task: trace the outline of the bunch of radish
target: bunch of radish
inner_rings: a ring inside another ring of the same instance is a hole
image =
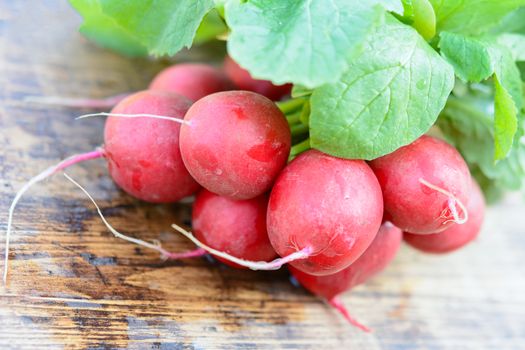
[[[436,138],[425,136],[389,154],[369,162],[334,157],[308,147],[308,139],[300,125],[307,123],[307,107],[295,108],[294,100],[274,103],[290,94],[291,85],[276,86],[267,81],[256,80],[228,57],[223,70],[202,64],[179,64],[166,69],[153,80],[148,90],[103,100],[66,100],[65,104],[89,107],[102,107],[116,103],[110,113],[94,113],[107,116],[104,134],[104,145],[95,151],[71,157],[33,178],[17,193],[9,212],[8,240],[16,203],[31,185],[73,164],[94,158],[106,158],[110,175],[118,186],[134,197],[151,203],[172,203],[194,194],[192,223],[193,233],[175,224],[174,228],[196,244],[195,250],[181,253],[170,253],[156,245],[123,235],[110,226],[99,211],[105,223],[116,236],[160,251],[167,258],[186,258],[210,254],[231,267],[273,271],[287,263],[293,277],[308,290],[324,299],[343,314],[349,321],[363,329],[368,329],[352,319],[340,301],[339,295],[364,282],[383,269],[393,260],[403,238],[412,246],[425,252],[442,253],[458,249],[474,239],[480,230],[485,206],[479,187],[472,179],[466,163],[452,146]],[[6,247],[5,263],[7,276],[8,251]]]

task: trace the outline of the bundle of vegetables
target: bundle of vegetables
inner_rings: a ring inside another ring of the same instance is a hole
[[[177,64],[160,73],[145,91],[99,100],[52,100],[82,107],[113,107],[106,121],[104,146],[92,152],[70,158],[34,177],[17,195],[9,213],[9,231],[16,202],[29,186],[77,162],[95,158],[106,157],[110,175],[123,190],[142,200],[157,203],[175,202],[194,193],[192,233],[177,225],[172,226],[196,244],[194,252],[170,253],[155,245],[122,235],[101,218],[115,235],[160,251],[167,258],[186,258],[209,253],[232,267],[271,270],[289,264],[292,275],[306,288],[325,299],[358,326],[339,301],[338,294],[364,282],[387,266],[395,256],[403,236],[410,245],[425,252],[442,253],[458,249],[476,238],[483,220],[485,203],[480,186],[491,201],[505,190],[522,190],[525,168],[522,65],[525,51],[525,0],[486,1],[420,0],[289,0],[228,0],[224,1],[198,0],[162,1],[70,0],[84,18],[80,32],[100,44],[129,55],[173,55],[182,48],[214,39],[226,40],[228,55],[221,69],[199,63]]]

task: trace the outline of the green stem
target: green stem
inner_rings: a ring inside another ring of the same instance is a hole
[[[290,157],[292,157],[292,159],[296,156],[303,152],[304,152],[310,149],[310,142],[309,138],[291,147],[290,153]]]
[[[286,116],[287,121],[290,126],[297,124],[301,122],[300,118],[301,116],[301,112],[296,112],[294,113]]]
[[[279,102],[276,103],[280,110],[286,115],[291,114],[291,112],[294,112],[301,108],[304,103],[307,100],[304,98],[296,98],[285,101]]]
[[[291,135],[294,136],[302,135],[303,134],[308,133],[309,129],[310,128],[306,125],[302,124],[297,124],[292,126],[291,127]]]
[[[308,99],[304,104],[302,109],[300,117],[300,121],[305,125],[309,125],[309,119],[311,111],[310,105],[310,101]]]

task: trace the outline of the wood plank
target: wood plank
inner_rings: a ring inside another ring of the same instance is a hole
[[[404,247],[391,267],[382,275],[346,296],[345,301],[355,317],[375,330],[373,334],[365,334],[350,326],[320,301],[290,284],[286,271],[270,273],[234,270],[202,259],[163,263],[156,254],[113,238],[97,217],[92,205],[77,189],[60,175],[33,188],[23,200],[16,213],[8,287],[0,287],[0,349],[117,349],[308,348],[401,349],[525,349],[525,278],[521,266],[525,244],[522,200],[511,197],[489,211],[484,230],[476,242],[460,252],[445,256],[427,256]],[[143,88],[151,77],[165,64],[138,59],[127,59],[95,47],[76,32],[80,19],[65,2],[54,0],[38,2],[0,0],[0,223],[4,230],[9,204],[15,191],[31,176],[70,154],[92,150],[102,142],[103,119],[73,121],[76,111],[27,104],[22,98],[32,95],[51,95],[99,97]],[[184,205],[163,206],[140,203],[119,191],[108,176],[103,159],[73,167],[68,172],[92,193],[113,225],[126,233],[146,240],[159,239],[168,249],[180,251],[191,248],[190,242],[168,229],[171,222],[186,223],[190,209]],[[207,61],[209,49],[191,55]]]

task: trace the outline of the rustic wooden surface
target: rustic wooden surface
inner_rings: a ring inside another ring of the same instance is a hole
[[[84,195],[60,175],[32,189],[21,203],[16,213],[8,287],[0,287],[0,349],[66,349],[175,349],[250,348],[441,349],[525,349],[525,276],[522,265],[525,257],[524,206],[520,199],[511,198],[489,210],[484,230],[475,243],[458,253],[441,257],[421,255],[404,246],[391,267],[382,275],[346,296],[345,302],[355,317],[376,330],[371,334],[365,334],[347,324],[320,301],[290,284],[286,272],[262,273],[234,270],[202,259],[163,263],[156,254],[115,239],[108,233]],[[103,120],[72,121],[76,111],[31,105],[22,100],[29,95],[100,96],[142,88],[160,66],[152,62],[126,59],[97,48],[75,32],[80,20],[64,1],[20,1],[0,0],[0,226],[4,231],[8,206],[16,189],[40,170],[73,153],[91,150],[102,142]],[[184,250],[191,247],[187,240],[169,231],[170,222],[184,222],[189,210],[184,205],[162,206],[141,204],[119,191],[108,177],[103,159],[73,167],[69,172],[92,193],[111,222],[122,231],[147,240],[160,239],[170,250]]]

